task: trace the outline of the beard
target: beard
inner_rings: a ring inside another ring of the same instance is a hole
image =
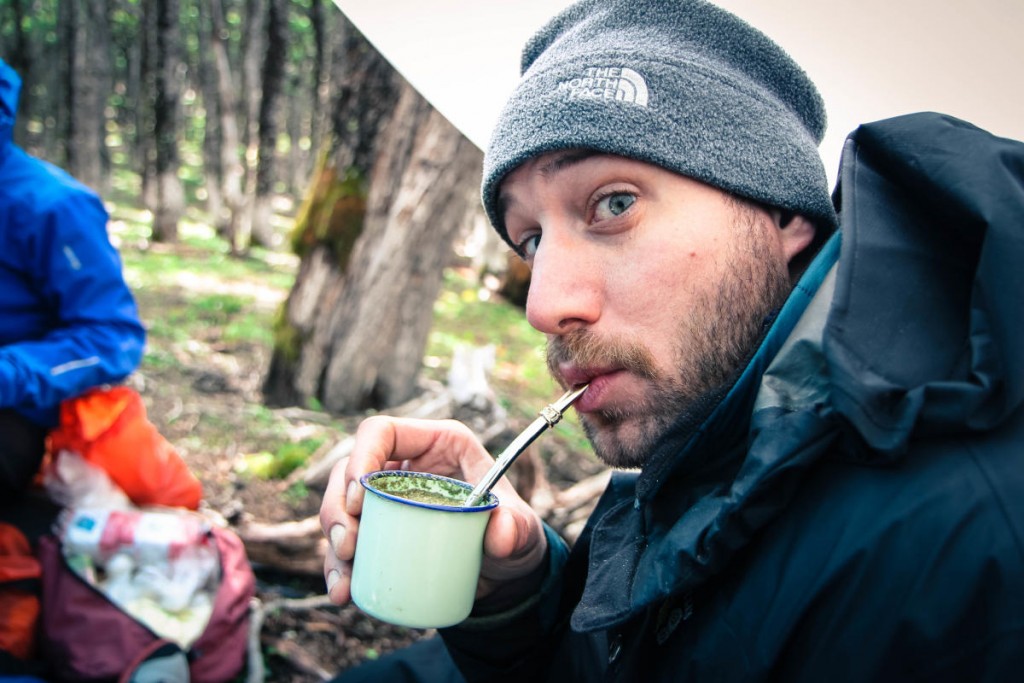
[[[630,337],[599,338],[587,328],[548,338],[547,364],[554,377],[561,363],[570,363],[580,367],[618,367],[648,381],[649,386],[643,400],[616,408],[580,415],[581,424],[597,455],[606,463],[617,468],[641,468],[660,439],[703,396],[728,382],[747,360],[761,338],[767,318],[783,304],[792,289],[787,264],[775,250],[763,224],[763,214],[740,200],[735,200],[734,241],[721,261],[717,281],[695,292],[693,305],[682,315],[674,344],[672,371],[662,371],[642,340]]]

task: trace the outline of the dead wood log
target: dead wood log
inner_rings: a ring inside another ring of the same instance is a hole
[[[554,505],[555,509],[575,509],[590,503],[596,504],[597,499],[607,486],[613,471],[609,468],[582,480],[570,487],[556,494]]]
[[[237,534],[243,542],[251,564],[264,566],[287,573],[311,576],[320,576],[323,571],[323,562],[327,549],[327,542],[321,530],[318,517],[312,516],[302,520],[273,524],[254,522],[247,522],[237,528]]]
[[[609,481],[612,470],[607,469],[578,482],[569,488],[555,494],[552,507],[545,519],[570,545],[575,543]]]
[[[354,445],[354,436],[346,436],[331,447],[322,456],[312,458],[312,462],[305,467],[294,471],[288,478],[288,485],[300,480],[307,486],[321,489],[326,487],[331,471],[336,464],[348,457]]]

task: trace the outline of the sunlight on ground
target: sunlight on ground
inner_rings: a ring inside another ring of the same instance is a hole
[[[194,220],[187,216],[182,218],[178,225],[178,244],[162,244],[150,242],[149,227],[152,222],[152,214],[149,210],[132,208],[121,204],[108,207],[112,216],[107,228],[114,247],[120,250],[127,248],[152,252],[173,251],[182,245],[193,245],[214,250],[226,250],[226,246],[216,232],[215,228],[201,220]],[[221,273],[184,269],[171,275],[173,284],[193,294],[209,294],[232,295],[251,299],[256,305],[274,310],[289,294],[279,286],[265,284],[253,279],[235,280],[225,279]],[[294,271],[298,263],[298,256],[288,252],[268,251],[260,254],[260,259],[272,267],[284,271]],[[126,265],[126,273],[135,287],[140,285],[132,267]],[[275,203],[275,210],[280,211],[291,207],[280,200]],[[285,221],[283,217],[275,216],[276,222]]]
[[[286,297],[288,292],[249,280],[245,281],[227,281],[216,275],[206,275],[195,272],[182,271],[174,275],[174,283],[193,294],[229,294],[251,299],[258,305],[274,310]]]

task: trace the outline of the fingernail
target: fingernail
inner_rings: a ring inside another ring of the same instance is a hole
[[[347,531],[346,527],[340,524],[334,524],[330,530],[330,540],[332,549],[336,552],[344,541]]]
[[[340,574],[338,570],[331,570],[326,577],[326,581],[327,593],[330,593],[335,584],[340,580]]]

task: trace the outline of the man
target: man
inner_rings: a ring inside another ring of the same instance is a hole
[[[834,212],[817,149],[825,127],[823,103],[804,73],[775,44],[725,11],[700,1],[583,0],[554,19],[525,47],[521,80],[496,128],[484,163],[483,201],[494,227],[533,267],[527,319],[548,336],[550,369],[563,386],[590,384],[575,406],[599,457],[624,470],[615,475],[571,553],[504,482],[485,539],[485,558],[474,612],[467,621],[440,634],[466,680],[775,681],[1013,680],[1024,664],[1024,385],[1024,281],[1017,265],[1024,256],[1024,147],[938,114],[908,116],[862,127],[847,141]],[[331,544],[324,571],[332,600],[346,603],[362,496],[360,474],[398,464],[478,481],[491,458],[459,425],[376,417],[362,423],[349,463],[333,473],[320,515]],[[422,647],[398,665],[444,666]]]
[[[92,387],[121,380],[136,368],[142,357],[145,335],[132,294],[123,279],[120,259],[106,233],[107,213],[96,194],[56,167],[28,155],[11,140],[21,81],[13,69],[0,59],[0,488],[1,508],[28,488],[43,456],[46,433],[56,425],[60,403]]]

